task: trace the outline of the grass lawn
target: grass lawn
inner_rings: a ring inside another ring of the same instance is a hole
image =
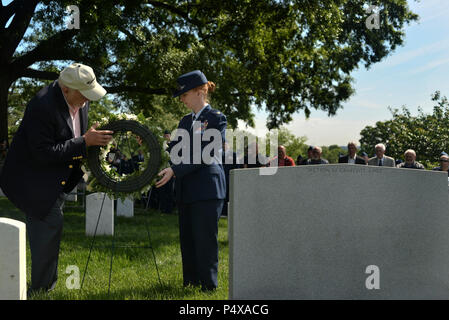
[[[114,251],[110,294],[108,295],[109,272],[111,263],[111,253],[112,237],[102,236],[96,238],[82,289],[68,289],[66,282],[71,286],[75,271],[66,271],[69,266],[77,266],[79,270],[79,283],[81,283],[89,253],[92,237],[85,237],[85,215],[82,208],[66,207],[64,211],[64,226],[59,259],[58,274],[59,278],[55,290],[47,294],[40,294],[28,298],[40,300],[89,300],[104,299],[137,300],[145,299],[154,300],[181,300],[185,299],[202,300],[228,299],[228,244],[227,219],[220,219],[219,226],[219,272],[218,276],[219,286],[214,293],[202,293],[199,288],[184,288],[182,284],[182,268],[178,229],[177,214],[167,215],[155,210],[147,210],[141,209],[136,206],[133,218],[115,217],[115,224]],[[0,217],[5,217],[25,221],[25,215],[17,209],[4,197],[0,197]],[[151,248],[132,248],[150,245],[146,224],[148,226],[161,281],[160,285]],[[29,248],[27,243],[27,281],[29,286],[31,278],[31,260]]]

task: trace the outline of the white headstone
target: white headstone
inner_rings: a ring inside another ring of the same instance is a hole
[[[433,171],[341,164],[337,165],[316,165],[292,167],[280,167],[275,175],[260,176],[258,169],[246,169],[232,170],[230,176],[229,227],[229,298],[234,299],[449,299],[449,210],[447,173]]]
[[[7,218],[0,218],[0,300],[27,300],[26,274],[26,225],[22,222]]]
[[[75,187],[67,196],[66,202],[67,201],[77,202],[77,187]]]
[[[121,199],[117,199],[117,206],[116,210],[117,212],[117,216],[132,217],[134,216],[134,202],[132,197],[127,197],[123,202]]]
[[[5,195],[0,187],[0,197],[5,197]]]
[[[86,196],[86,236],[93,236],[96,229],[96,235],[113,235],[114,231],[114,203],[112,199],[107,195],[103,193],[93,193]],[[101,216],[99,222],[98,219],[101,209]],[[98,228],[97,225],[97,220],[98,222]]]

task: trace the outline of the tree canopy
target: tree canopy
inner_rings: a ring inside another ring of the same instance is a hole
[[[101,0],[14,0],[0,8],[0,141],[7,137],[7,97],[12,85],[23,77],[44,80],[56,79],[61,66],[74,62],[80,62],[92,66],[100,83],[111,93],[115,93],[114,104],[155,118],[162,113],[183,114],[179,101],[170,98],[178,75],[199,68],[219,86],[210,103],[227,115],[229,124],[235,128],[239,119],[254,125],[251,107],[265,108],[269,115],[267,124],[270,129],[291,121],[293,113],[303,111],[307,117],[313,109],[325,110],[332,116],[353,93],[350,74],[361,65],[368,67],[381,60],[404,42],[404,25],[418,19],[409,9],[406,0],[365,1],[359,0],[288,0],[233,0],[227,1],[197,0],[193,1],[173,0],[156,1],[126,0],[105,1]],[[80,29],[66,28],[67,5],[77,5],[80,11]],[[369,4],[379,6],[380,28],[369,30],[364,23],[370,14],[365,11]]]
[[[376,122],[375,126],[367,126],[361,132],[361,148],[372,156],[374,152],[374,146],[379,143],[384,143],[387,149],[386,154],[397,159],[403,159],[404,152],[408,149],[414,149],[417,155],[417,160],[430,167],[437,162],[442,151],[449,152],[449,103],[446,97],[441,95],[440,91],[436,91],[431,98],[436,104],[433,108],[433,113],[429,114],[425,113],[421,108],[418,108],[418,114],[414,117],[405,105],[400,109],[390,109],[392,116],[391,120]]]

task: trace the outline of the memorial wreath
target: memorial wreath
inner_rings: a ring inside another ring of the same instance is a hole
[[[150,118],[146,118],[141,114],[137,115],[127,114],[111,114],[100,122],[97,130],[110,130],[114,131],[112,141],[106,146],[102,147],[98,146],[88,147],[87,157],[84,161],[84,170],[89,167],[87,192],[103,192],[116,199],[124,199],[130,196],[138,200],[142,195],[147,193],[156,179],[156,174],[167,165],[170,156],[163,150],[163,130]]]

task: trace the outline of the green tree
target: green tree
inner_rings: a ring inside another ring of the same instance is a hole
[[[19,79],[10,87],[8,100],[9,106],[8,131],[9,137],[12,137],[15,133],[21,121],[25,107],[29,100],[36,94],[40,87],[46,83],[44,82],[33,79]]]
[[[339,146],[337,145],[331,145],[329,146],[322,146],[322,158],[323,158],[329,161],[329,163],[338,163],[339,156],[342,155],[346,154],[347,152]]]
[[[440,91],[436,91],[430,98],[436,103],[431,114],[424,113],[422,109],[418,107],[418,114],[414,117],[407,107],[403,106],[401,110],[389,108],[392,114],[392,119],[384,122],[376,122],[375,126],[367,126],[361,132],[361,146],[369,155],[373,154],[374,146],[378,143],[384,143],[387,148],[387,154],[395,158],[403,159],[404,152],[408,149],[413,149],[417,154],[417,161],[421,162],[428,167],[435,165],[442,151],[449,152],[449,103],[446,97],[441,95]]]
[[[308,137],[304,136],[296,137],[289,129],[282,127],[278,131],[278,144],[285,146],[286,150],[286,154],[294,159],[296,164],[297,155],[301,155],[304,158],[307,154],[307,150],[308,146],[305,143]]]
[[[115,103],[119,108],[126,107],[136,112],[140,109],[155,118],[162,113],[157,107],[158,95],[170,96],[178,74],[201,68],[210,79],[219,85],[211,103],[226,114],[232,127],[236,127],[239,118],[253,126],[252,104],[269,112],[268,127],[273,128],[289,122],[294,112],[303,111],[308,117],[312,109],[326,110],[332,116],[353,93],[350,74],[361,65],[368,67],[384,58],[404,42],[404,25],[418,19],[409,9],[406,0],[339,0],[335,1],[323,0],[310,1],[298,0],[234,0],[226,1],[204,0],[189,1],[171,0],[159,1],[145,0],[14,0],[6,5],[0,4],[0,140],[7,138],[8,116],[8,90],[16,80],[24,77],[43,80],[54,80],[61,66],[74,61],[92,65],[99,81],[111,93],[117,94]],[[368,3],[379,7],[381,20],[380,29],[369,30],[365,25]],[[65,10],[68,5],[78,5],[80,12],[80,29],[67,29],[65,22],[69,15]],[[164,112],[179,112],[179,106],[172,110],[164,107]]]

